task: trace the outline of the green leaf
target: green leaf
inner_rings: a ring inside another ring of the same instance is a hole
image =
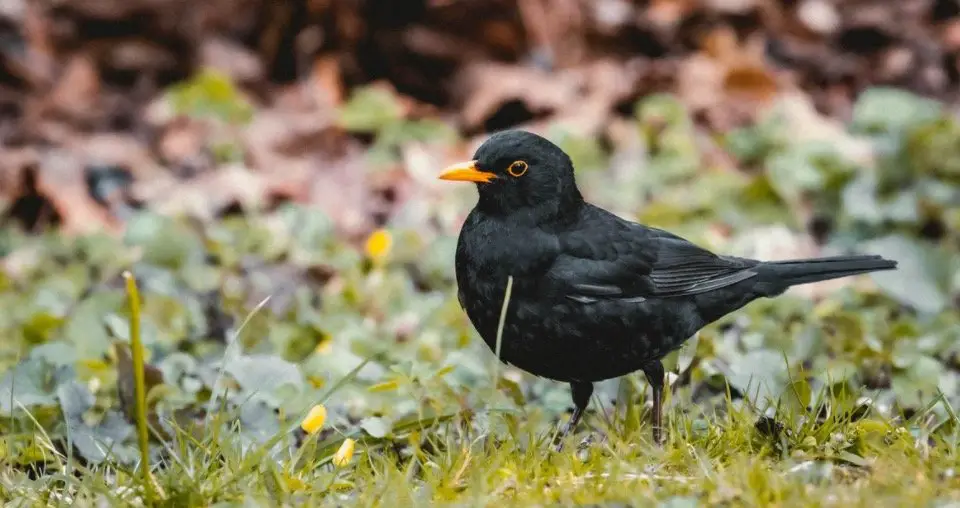
[[[14,368],[7,371],[0,380],[0,413],[8,415],[19,409],[20,405],[29,408],[36,406],[56,406],[55,392],[57,381],[54,368],[39,359],[32,358],[18,364]]]
[[[127,224],[124,240],[127,244],[139,246],[144,249],[142,261],[163,267],[176,269],[182,267],[192,261],[196,261],[202,258],[203,253],[201,241],[193,231],[167,217],[148,212],[140,212],[132,216]]]
[[[948,116],[941,116],[914,129],[906,136],[903,149],[914,174],[921,175],[935,176],[956,183],[960,183],[960,123],[955,118]]]
[[[76,308],[67,320],[64,329],[64,338],[75,347],[77,352],[83,358],[97,358],[106,353],[110,346],[111,339],[103,322],[103,316],[112,313],[119,311],[125,300],[124,293],[117,291],[103,291],[94,293],[78,304]]]
[[[739,357],[732,362],[729,381],[732,386],[762,407],[777,400],[788,382],[788,373],[784,355],[771,350],[755,350]]]
[[[68,438],[83,458],[92,463],[100,463],[109,458],[114,459],[122,463],[131,464],[137,460],[138,453],[134,447],[122,444],[133,434],[133,426],[127,423],[118,412],[110,411],[104,415],[103,419],[94,425],[87,424],[84,414],[94,406],[95,398],[84,385],[76,381],[71,381],[60,386],[57,391],[57,396],[66,424]]]
[[[667,499],[659,504],[659,508],[696,508],[702,505],[698,497],[688,496],[675,496]]]
[[[77,350],[73,345],[62,341],[55,341],[38,346],[31,350],[30,354],[30,358],[42,361],[52,366],[57,367],[71,366],[77,361]]]
[[[935,396],[944,368],[936,359],[924,355],[917,358],[910,367],[894,375],[892,381],[892,387],[899,403],[905,407],[916,408],[931,400]]]
[[[248,122],[251,118],[253,113],[253,107],[234,84],[229,76],[215,70],[205,69],[189,80],[171,88],[168,97],[175,111],[179,114],[201,117],[212,117],[228,123],[241,124]]]
[[[920,97],[907,91],[891,88],[880,87],[868,89],[862,93],[855,104],[852,116],[852,130],[862,132],[878,134],[891,133],[902,131],[937,117],[941,111],[941,106],[935,101]]]
[[[344,105],[340,111],[339,122],[342,127],[348,131],[372,133],[376,132],[392,123],[402,119],[403,109],[397,100],[395,95],[388,90],[378,87],[364,87],[356,91]]]
[[[834,148],[827,144],[819,142],[809,142],[799,145],[793,145],[769,158],[767,168],[771,186],[776,190],[780,197],[789,203],[796,204],[807,194],[824,190],[832,177],[846,173],[849,169]]]
[[[911,340],[907,338],[900,338],[895,344],[891,356],[891,362],[894,367],[901,369],[909,368],[919,361],[924,354],[918,348],[917,340]]]
[[[852,219],[873,225],[880,223],[884,217],[881,206],[876,196],[877,186],[875,177],[870,174],[864,174],[849,183],[842,192],[842,206],[844,214]]]
[[[585,170],[602,169],[606,167],[607,163],[607,154],[603,149],[599,141],[596,137],[580,136],[565,131],[563,132],[558,132],[554,138],[557,145],[561,147],[570,157],[574,165],[574,168],[579,172]]]
[[[742,164],[750,166],[761,164],[777,146],[776,140],[772,133],[773,129],[765,124],[758,124],[733,130],[723,137],[725,147],[731,154],[739,159]]]
[[[239,357],[229,361],[225,367],[225,372],[234,378],[244,395],[255,395],[257,399],[264,400],[275,407],[279,407],[286,397],[284,397],[285,388],[292,388],[299,392],[305,387],[305,380],[297,365],[286,361],[276,355],[252,355]]]
[[[24,339],[33,344],[38,344],[46,342],[52,337],[54,333],[63,323],[63,319],[48,312],[36,312],[23,325],[23,329]]]
[[[858,370],[857,366],[850,361],[838,359],[829,359],[820,377],[824,383],[843,383],[851,379],[857,374]]]
[[[366,433],[375,438],[384,438],[391,430],[391,426],[384,418],[378,417],[368,417],[361,421],[360,426]]]
[[[904,304],[923,312],[936,313],[944,309],[950,302],[938,273],[950,268],[932,266],[945,262],[919,242],[901,235],[891,235],[865,243],[862,248],[864,252],[870,252],[898,262],[898,269],[873,273],[872,277],[884,292]]]
[[[457,134],[448,124],[434,119],[418,119],[392,122],[384,124],[378,135],[375,145],[371,150],[382,149],[390,149],[410,142],[433,143],[448,143],[456,139]]]
[[[246,438],[248,443],[265,443],[275,436],[281,429],[281,425],[277,414],[269,404],[261,400],[251,400],[243,403],[240,408],[239,413],[239,418],[241,425],[241,435]]]

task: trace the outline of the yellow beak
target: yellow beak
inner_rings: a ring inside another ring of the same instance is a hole
[[[439,175],[439,179],[455,181],[464,181],[482,183],[487,183],[496,178],[497,174],[490,172],[486,172],[478,170],[476,164],[477,160],[467,162],[459,163],[448,167]]]

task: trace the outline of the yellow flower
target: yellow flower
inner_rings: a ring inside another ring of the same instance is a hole
[[[379,261],[386,257],[389,253],[392,245],[392,236],[386,229],[378,229],[369,236],[366,241],[365,250],[368,257],[375,261]]]
[[[355,447],[355,440],[347,438],[344,441],[336,453],[333,459],[333,464],[338,467],[342,467],[349,463],[353,455]]]
[[[300,427],[308,434],[314,434],[322,428],[325,422],[327,415],[327,409],[321,404],[319,404],[314,406],[303,420]]]
[[[332,350],[332,340],[325,338],[319,342],[315,348],[315,352],[318,354],[323,355],[329,354]]]

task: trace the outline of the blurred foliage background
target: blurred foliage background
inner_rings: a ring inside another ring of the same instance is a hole
[[[337,442],[342,432],[393,448],[400,458],[422,453],[421,432],[447,436],[463,445],[462,427],[499,440],[515,435],[518,421],[531,421],[544,433],[571,407],[566,387],[504,368],[494,387],[491,355],[478,340],[454,298],[453,252],[459,228],[476,191],[435,181],[441,167],[468,156],[489,132],[517,126],[547,135],[572,155],[585,196],[623,216],[676,232],[720,252],[774,260],[860,250],[899,260],[897,272],[801,287],[776,300],[758,302],[708,328],[670,359],[670,412],[690,436],[707,435],[717,416],[739,411],[795,429],[776,446],[863,466],[873,452],[859,436],[810,440],[809,421],[873,418],[902,425],[918,440],[957,434],[955,408],[960,402],[960,128],[956,111],[960,79],[960,5],[954,0],[857,1],[667,0],[209,0],[5,0],[0,7],[0,307],[0,461],[9,468],[2,491],[9,496],[21,478],[43,479],[68,455],[88,464],[133,464],[138,460],[130,411],[132,374],[123,345],[131,334],[121,271],[131,269],[142,285],[151,421],[170,435],[194,424],[210,435],[209,409],[223,407],[241,450],[268,444],[279,455],[289,450],[271,439],[318,401],[330,411],[320,438]],[[603,414],[644,399],[642,375],[602,384],[594,410]],[[169,463],[170,444],[158,438],[151,443],[157,464]],[[642,419],[627,414],[620,426],[639,426]]]

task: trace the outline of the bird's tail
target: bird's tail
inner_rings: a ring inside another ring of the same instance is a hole
[[[876,255],[856,255],[854,256],[840,256],[795,260],[765,262],[761,264],[765,271],[766,279],[779,289],[784,290],[790,286],[816,282],[877,271],[896,269],[897,261],[888,260]]]

